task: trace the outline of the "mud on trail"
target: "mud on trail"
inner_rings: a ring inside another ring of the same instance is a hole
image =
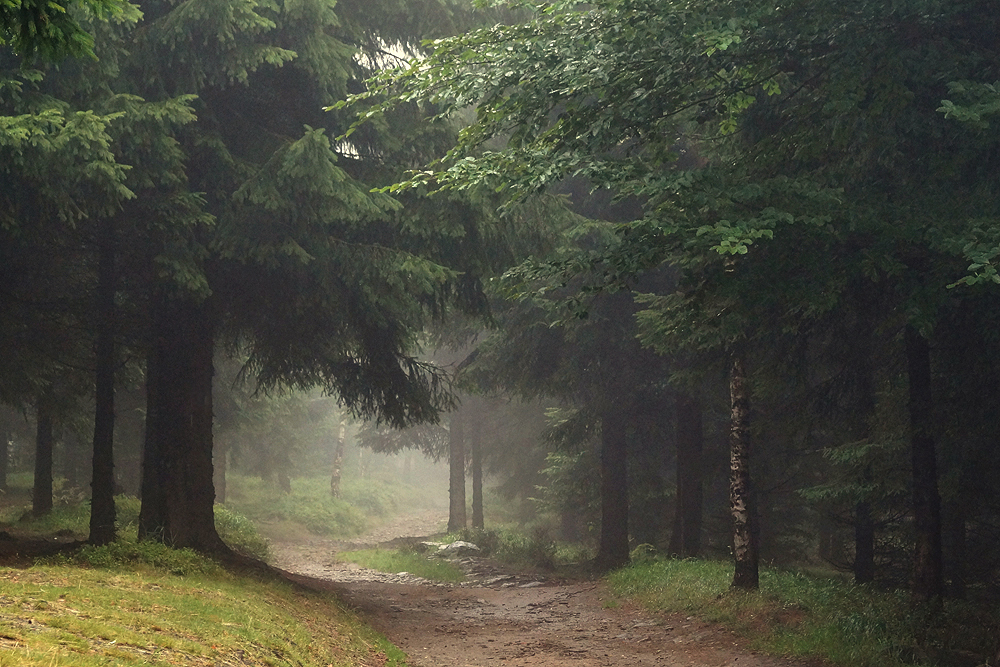
[[[410,667],[783,667],[815,667],[817,663],[795,662],[758,655],[746,649],[733,634],[682,615],[651,615],[630,604],[618,605],[601,582],[561,581],[527,573],[506,572],[485,559],[463,559],[469,581],[453,585],[424,581],[405,573],[386,574],[335,561],[335,551],[387,544],[394,539],[442,533],[445,521],[435,512],[401,518],[368,536],[346,542],[316,539],[304,542],[275,541],[272,546],[274,564],[287,572],[290,579],[313,588],[335,591],[407,655]]]

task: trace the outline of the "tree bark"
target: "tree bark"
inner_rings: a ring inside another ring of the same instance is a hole
[[[9,450],[10,438],[9,434],[5,433],[0,438],[0,491],[6,491],[8,486],[7,479],[8,474]]]
[[[671,553],[685,557],[695,557],[700,555],[703,508],[703,479],[701,462],[704,445],[702,408],[698,400],[688,395],[678,395],[676,403],[676,483],[677,493],[674,522],[669,549]]]
[[[213,441],[213,478],[215,489],[215,502],[219,504],[225,504],[227,495],[228,452],[229,446],[227,440]]]
[[[481,446],[482,434],[481,419],[476,419],[471,425],[471,436],[470,440],[471,452],[472,480],[472,528],[484,529],[483,484],[482,451]]]
[[[750,438],[749,417],[750,405],[746,382],[745,363],[741,354],[736,352],[731,362],[730,374],[731,418],[729,439],[731,464],[730,477],[730,503],[733,520],[733,548],[735,568],[732,587],[747,590],[756,590],[759,586],[759,558],[755,535],[751,502],[750,449]]]
[[[159,476],[164,469],[162,446],[160,442],[163,436],[161,424],[162,420],[159,393],[159,354],[154,340],[150,346],[146,361],[146,411],[145,434],[142,456],[142,477],[140,493],[141,502],[138,526],[138,540],[163,541],[163,531],[166,521],[166,503],[163,483]]]
[[[913,512],[915,535],[915,553],[911,589],[915,603],[925,603],[940,598],[943,593],[942,544],[941,539],[941,504],[937,481],[935,442],[933,436],[933,400],[931,390],[930,348],[927,340],[911,325],[906,325],[905,341],[909,380],[909,406],[913,487]]]
[[[147,437],[144,459],[143,500],[140,515],[140,535],[147,539],[156,539],[175,547],[187,547],[206,552],[228,552],[215,528],[212,450],[212,390],[214,331],[211,304],[160,295],[155,301],[153,357],[148,379],[154,384],[148,392]]]
[[[342,468],[346,444],[346,421],[342,420],[339,426],[338,437],[335,445],[330,485],[332,497],[339,498],[341,494]]]
[[[53,505],[53,454],[54,430],[51,399],[43,395],[36,400],[36,431],[34,473],[32,504],[32,514],[37,517],[44,516],[51,512]]]
[[[609,571],[626,565],[629,561],[628,527],[629,511],[628,491],[626,422],[620,406],[607,406],[602,414],[600,463],[601,471],[601,525],[599,549],[595,561],[596,568],[601,571]]]
[[[449,434],[449,460],[450,476],[449,499],[449,513],[448,532],[454,532],[464,529],[467,523],[466,508],[465,463],[465,445],[463,420],[459,411],[454,411],[451,416]]]
[[[91,508],[89,541],[93,544],[101,545],[113,542],[116,537],[116,513],[114,497],[115,489],[113,444],[115,412],[115,390],[114,386],[115,366],[115,264],[113,219],[107,218],[102,226],[99,255],[97,302],[99,318],[96,346],[95,409],[91,487]]]

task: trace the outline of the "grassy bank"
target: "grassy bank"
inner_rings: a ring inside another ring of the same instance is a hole
[[[267,573],[235,574],[194,552],[134,541],[139,501],[121,496],[116,499],[121,540],[105,547],[88,546],[42,559],[29,568],[0,566],[0,666],[77,667],[141,665],[214,667],[218,665],[326,667],[334,666],[403,666],[403,655],[343,608],[333,596],[304,590]],[[87,505],[58,505],[50,515],[39,518],[28,517],[19,499],[8,496],[8,503],[0,513],[0,528],[20,538],[86,538],[89,517]],[[216,522],[223,539],[236,550],[261,560],[267,556],[267,544],[247,518],[225,507],[216,506]]]
[[[40,517],[30,516],[30,505],[15,502],[0,509],[0,529],[24,536],[38,535],[45,536],[60,533],[79,540],[85,540],[89,533],[90,507],[88,503],[55,506],[50,514]],[[268,543],[258,532],[256,527],[244,516],[226,507],[217,505],[215,509],[216,527],[226,544],[241,554],[265,561],[268,557]],[[124,541],[134,541],[136,537],[140,507],[140,500],[131,497],[119,496],[115,499],[118,533]]]
[[[303,590],[275,578],[232,574],[193,552],[168,550],[161,545],[122,543],[108,547],[87,548],[69,557],[63,555],[26,569],[0,568],[0,667],[17,666],[73,667],[143,665],[245,665],[256,666],[297,665],[304,667],[402,665],[402,654],[339,605],[332,596]]]
[[[843,667],[897,667],[919,665],[927,667],[990,665],[997,652],[1000,623],[995,607],[948,600],[941,612],[930,617],[912,610],[905,591],[879,591],[831,576],[813,576],[798,572],[763,569],[759,593],[739,593],[728,590],[732,575],[732,564],[708,561],[656,559],[638,563],[610,575],[609,582],[616,595],[634,599],[653,611],[688,613],[727,626],[751,640],[752,647],[772,654],[819,658]]]

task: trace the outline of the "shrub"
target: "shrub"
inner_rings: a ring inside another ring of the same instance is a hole
[[[492,557],[501,562],[513,565],[525,566],[548,570],[555,570],[557,549],[555,542],[551,539],[546,528],[542,527],[533,530],[530,537],[511,531],[492,529],[465,529],[459,532],[455,538],[471,542],[480,547],[482,555]]]

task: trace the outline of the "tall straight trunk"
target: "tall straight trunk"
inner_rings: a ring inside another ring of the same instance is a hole
[[[8,486],[7,478],[8,474],[8,469],[10,437],[8,433],[3,433],[0,437],[0,491],[6,491]]]
[[[113,448],[115,397],[114,381],[115,369],[115,282],[114,221],[109,216],[102,224],[99,254],[97,304],[99,319],[96,346],[95,408],[91,487],[90,543],[99,545],[108,544],[116,539],[114,493],[115,489]]]
[[[601,473],[601,524],[599,548],[595,563],[598,570],[607,571],[624,566],[629,562],[628,526],[629,512],[628,490],[626,421],[621,406],[607,406],[602,414],[600,463]]]
[[[471,435],[470,439],[471,455],[472,479],[472,528],[484,529],[483,486],[482,449],[482,433],[481,420],[476,418],[471,425]]]
[[[214,490],[212,452],[212,388],[214,332],[211,304],[160,295],[155,301],[153,357],[147,381],[154,385],[147,390],[147,437],[144,455],[143,500],[140,515],[140,533],[144,538],[160,540],[175,547],[186,547],[209,552],[229,551],[217,533],[214,521]]]
[[[53,506],[53,475],[52,471],[53,461],[54,428],[51,399],[43,394],[36,402],[36,429],[34,475],[32,502],[32,514],[37,517],[49,514]]]
[[[676,483],[677,493],[674,522],[669,549],[671,553],[685,557],[695,557],[700,554],[703,510],[703,490],[702,457],[704,445],[702,407],[698,400],[688,395],[678,395],[676,402]]]
[[[342,469],[345,452],[346,442],[346,421],[342,420],[339,426],[338,437],[334,449],[330,486],[332,497],[339,498],[341,493]]]
[[[146,411],[145,432],[142,456],[142,476],[140,492],[141,503],[138,524],[138,539],[162,541],[166,518],[166,512],[164,487],[159,477],[164,467],[162,460],[163,453],[160,442],[162,436],[160,400],[158,396],[159,386],[159,355],[155,345],[151,345],[147,353],[145,378],[146,390]]]
[[[448,531],[453,532],[465,529],[467,521],[466,508],[465,463],[465,441],[463,420],[460,411],[454,411],[451,416],[449,432],[449,464],[450,474]]]
[[[915,603],[929,602],[943,595],[943,580],[941,526],[941,504],[937,481],[935,442],[933,436],[933,400],[931,390],[930,348],[927,340],[911,325],[906,325],[905,341],[909,380],[909,407],[913,488],[913,512],[915,535],[915,553],[911,589]]]
[[[733,520],[733,548],[735,568],[732,587],[747,590],[756,590],[759,586],[759,559],[754,527],[751,497],[749,412],[750,404],[746,381],[745,363],[741,353],[737,352],[732,358],[730,370],[731,419],[729,438],[731,466],[730,475],[730,503]]]
[[[221,504],[225,504],[227,495],[227,476],[228,468],[227,463],[229,447],[227,440],[214,441],[213,446],[213,480],[215,488],[215,502]]]

